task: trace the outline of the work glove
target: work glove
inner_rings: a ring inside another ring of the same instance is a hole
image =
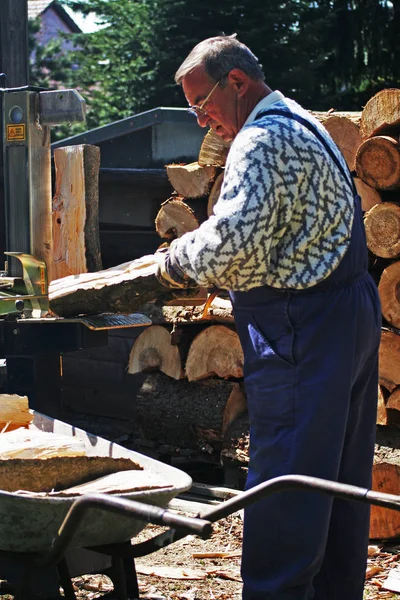
[[[154,255],[158,263],[157,271],[156,275],[161,284],[169,288],[185,289],[192,288],[198,289],[199,285],[182,271],[179,267],[172,267],[170,259],[170,251],[168,247],[159,248]]]

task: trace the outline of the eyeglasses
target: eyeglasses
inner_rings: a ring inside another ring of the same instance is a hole
[[[195,115],[196,117],[201,116],[205,116],[208,114],[204,107],[209,100],[221,81],[221,79],[216,82],[216,83],[207,96],[200,105],[194,105],[187,108],[188,112]]]

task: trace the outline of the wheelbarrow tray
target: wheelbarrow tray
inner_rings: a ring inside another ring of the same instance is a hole
[[[59,497],[28,495],[0,490],[0,550],[12,552],[39,552],[48,550],[66,514],[76,499],[75,495]],[[122,458],[130,458],[151,475],[152,481],[160,479],[160,487],[116,494],[120,497],[136,500],[157,506],[165,506],[178,494],[190,488],[192,481],[189,475],[180,470],[143,455],[63,422],[35,412],[30,428],[76,437],[84,441],[87,456]],[[120,514],[93,509],[87,516],[71,542],[70,547],[87,547],[124,542],[136,536],[148,523]]]

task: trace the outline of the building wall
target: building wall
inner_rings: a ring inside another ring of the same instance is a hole
[[[60,38],[60,32],[67,33],[71,33],[71,30],[65,22],[60,17],[54,9],[51,6],[41,14],[41,28],[35,37],[40,45],[45,45],[55,38]],[[71,41],[67,40],[63,40],[62,45],[62,49],[67,52],[73,49],[73,45]]]

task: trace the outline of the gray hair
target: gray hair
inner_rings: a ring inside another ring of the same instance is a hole
[[[246,45],[242,43],[236,38],[236,34],[228,36],[219,36],[206,39],[195,46],[175,74],[175,82],[180,85],[184,77],[200,66],[204,66],[205,71],[213,80],[218,81],[228,74],[233,68],[239,68],[252,79],[264,81],[265,77],[261,66],[257,58]]]

